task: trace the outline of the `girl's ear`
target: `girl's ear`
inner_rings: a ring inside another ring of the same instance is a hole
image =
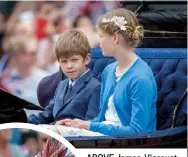
[[[114,43],[117,44],[119,43],[119,39],[120,37],[118,32],[115,32],[113,35]]]

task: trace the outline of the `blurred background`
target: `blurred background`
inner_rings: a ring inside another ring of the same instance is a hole
[[[25,2],[9,1],[0,1],[0,87],[22,98],[35,104],[39,105],[37,97],[37,87],[40,80],[44,77],[58,71],[59,67],[54,50],[54,45],[59,35],[64,31],[68,29],[75,28],[79,29],[84,32],[88,38],[91,48],[98,47],[98,36],[95,27],[95,25],[100,16],[113,9],[121,7],[131,10],[136,14],[141,24],[144,25],[145,31],[144,39],[140,47],[183,47],[187,47],[187,1],[174,1],[176,2],[163,1],[151,2],[139,0],[140,1],[60,1],[54,2],[48,1],[29,1]]]
[[[98,36],[95,29],[95,25],[100,16],[106,12],[120,6],[118,1],[105,2],[97,1],[62,1],[55,2],[35,1],[31,2],[1,1],[0,4],[0,87],[35,104],[39,105],[36,92],[39,81],[44,77],[58,71],[59,67],[54,50],[54,45],[60,34],[67,29],[76,28],[81,30],[88,37],[91,48],[98,47]]]
[[[37,132],[33,130],[24,129],[20,129],[14,128],[16,129],[10,129],[0,130],[0,157],[32,157],[38,153],[40,151],[42,151],[45,145],[48,138],[48,135],[43,134],[39,132]]]
[[[12,129],[6,129],[0,130],[0,157],[33,157],[33,156],[37,157],[41,157],[54,156],[53,153],[55,152],[57,153],[56,157],[74,157],[74,156],[65,146],[55,139],[43,133],[34,131],[35,130],[23,129],[14,128]]]

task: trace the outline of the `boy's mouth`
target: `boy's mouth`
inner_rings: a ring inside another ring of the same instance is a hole
[[[67,74],[72,74],[76,72],[74,71],[71,71],[67,72]]]

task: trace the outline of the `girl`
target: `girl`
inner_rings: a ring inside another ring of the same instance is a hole
[[[155,79],[151,70],[147,64],[138,56],[134,53],[134,49],[143,37],[143,27],[140,26],[135,14],[130,11],[123,9],[118,9],[104,15],[97,24],[97,28],[100,38],[99,42],[104,56],[112,56],[118,61],[109,65],[104,69],[102,76],[102,82],[100,104],[101,108],[97,118],[91,121],[84,121],[76,119],[72,120],[68,119],[62,120],[56,123],[56,124],[65,126],[58,127],[63,136],[76,135],[79,133],[81,135],[88,135],[92,136],[97,135],[119,136],[141,132],[150,132],[156,130],[156,111],[157,89]],[[67,134],[67,131],[71,132],[71,134]],[[66,129],[71,126],[71,129]],[[77,128],[77,129],[72,129],[72,127]],[[79,127],[81,131],[78,131]]]

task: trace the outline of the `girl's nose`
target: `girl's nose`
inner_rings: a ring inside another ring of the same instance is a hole
[[[98,39],[97,40],[99,45],[101,42],[101,40],[99,36],[98,35]]]

